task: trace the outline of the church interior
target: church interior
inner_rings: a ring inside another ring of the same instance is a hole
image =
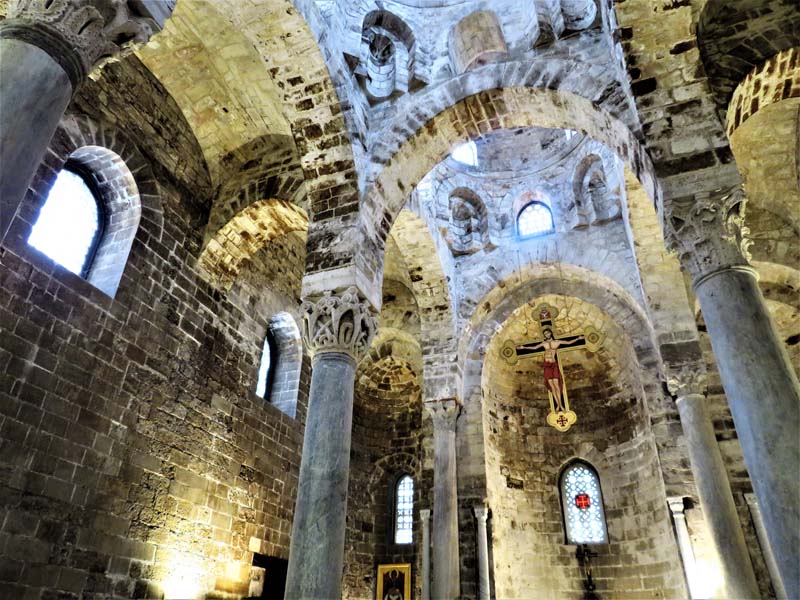
[[[800,59],[800,2],[788,0],[0,0],[0,598],[12,600],[297,600],[496,600],[800,599]]]

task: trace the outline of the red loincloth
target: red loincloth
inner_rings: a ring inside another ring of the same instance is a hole
[[[544,378],[546,383],[550,380],[557,379],[561,384],[561,375],[559,367],[557,362],[552,362],[544,361]]]

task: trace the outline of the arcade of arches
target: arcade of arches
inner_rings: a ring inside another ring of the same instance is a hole
[[[800,178],[800,4],[790,0],[0,0],[0,597],[21,600],[192,599],[567,599],[800,598]],[[51,187],[64,169],[82,181],[87,220]],[[72,239],[82,248],[75,267],[61,266]]]

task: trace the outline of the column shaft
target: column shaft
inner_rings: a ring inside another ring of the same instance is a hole
[[[45,153],[58,124],[71,98],[73,89],[67,73],[48,53],[36,46],[11,38],[0,38],[0,107],[0,169],[0,241],[2,241]]]
[[[716,439],[712,423],[707,411],[704,397],[698,393],[678,398],[677,404],[683,429],[687,442],[694,477],[703,511],[710,530],[711,537],[724,572],[727,591],[726,597],[737,598],[757,598],[759,593],[757,584],[721,454]]]
[[[747,492],[745,499],[748,505],[755,530],[773,585],[777,600],[787,600],[787,595],[780,577],[774,555],[771,549],[764,525],[763,518],[757,500],[753,494]]]
[[[420,513],[422,521],[422,542],[421,589],[421,600],[430,600],[430,509],[422,509]]]
[[[488,509],[484,506],[477,506],[474,508],[477,524],[477,552],[479,583],[478,600],[490,600],[489,562],[488,549],[487,527]]]
[[[677,536],[679,549],[684,567],[684,571],[689,589],[690,597],[693,600],[700,597],[695,589],[697,585],[696,564],[695,558],[687,525],[684,512],[684,505],[683,498],[668,498],[668,504],[673,517]]]
[[[339,352],[324,352],[316,355],[314,361],[296,504],[293,523],[285,599],[290,600],[315,600],[340,598],[343,560],[355,370],[356,362],[352,356]]]
[[[743,269],[725,269],[696,281],[695,287],[747,466],[762,512],[767,533],[788,597],[800,599],[800,480],[797,476],[800,454],[800,387],[782,343],[775,330],[753,273]]]
[[[436,600],[454,600],[460,596],[457,485],[455,427],[459,406],[455,400],[427,401],[428,407],[433,417],[434,431],[434,480],[433,537],[433,576],[432,597]]]

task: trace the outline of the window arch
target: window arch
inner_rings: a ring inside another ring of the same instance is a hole
[[[256,389],[256,394],[261,397],[292,418],[296,417],[303,353],[300,332],[293,317],[288,313],[281,311],[269,319],[262,349]]]
[[[99,240],[102,235],[105,223],[105,217],[103,207],[97,192],[90,186],[91,182],[74,166],[68,164],[59,172],[27,240],[29,244],[77,275],[86,277],[92,264]]]
[[[566,541],[567,544],[606,544],[608,540],[600,483],[596,470],[587,462],[576,460],[567,465],[562,471],[559,482],[559,486]]]
[[[393,540],[395,544],[411,544],[413,541],[413,508],[414,482],[412,477],[406,474],[401,476],[397,481],[395,486],[394,503],[394,533]]]
[[[104,147],[87,145],[77,149],[67,157],[50,190],[27,240],[29,245],[39,250],[56,262],[79,275],[112,298],[116,293],[141,219],[141,203],[138,187],[124,160],[114,152]]]
[[[517,227],[520,238],[530,238],[548,234],[555,231],[554,222],[552,212],[549,206],[543,202],[535,200],[524,206],[517,216]]]

